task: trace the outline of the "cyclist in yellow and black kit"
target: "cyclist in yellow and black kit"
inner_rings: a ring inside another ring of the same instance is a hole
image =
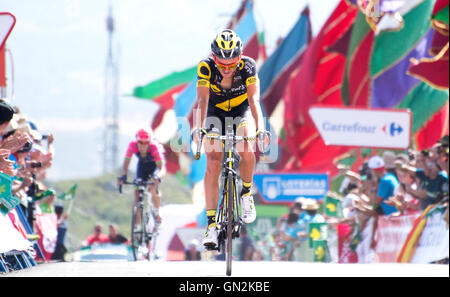
[[[198,65],[197,96],[197,109],[200,113],[196,131],[201,131],[200,135],[194,135],[194,139],[197,143],[201,137],[208,133],[224,135],[228,121],[232,121],[236,134],[243,136],[252,136],[254,132],[264,131],[264,124],[259,100],[260,96],[259,80],[257,75],[256,64],[253,59],[242,55],[243,45],[237,34],[231,30],[226,29],[220,32],[211,43],[212,57],[202,60]],[[205,141],[205,151],[207,158],[207,168],[204,181],[205,187],[205,194],[208,222],[208,228],[203,241],[204,245],[214,247],[217,243],[217,228],[215,220],[219,196],[219,187],[218,180],[220,175],[223,155],[222,143],[218,141]],[[256,212],[253,199],[250,192],[256,160],[253,147],[247,142],[238,150],[240,157],[240,174],[243,181],[243,189],[241,193],[242,219],[245,223],[252,223],[256,217]]]

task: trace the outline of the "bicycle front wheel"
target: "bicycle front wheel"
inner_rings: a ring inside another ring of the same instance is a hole
[[[235,191],[234,192],[233,174],[230,172],[227,179],[227,189],[228,187],[227,196],[227,256],[226,254],[227,260],[227,268],[226,272],[227,276],[231,276],[232,270],[232,243],[233,223],[233,219],[234,221],[233,214],[234,208],[233,206]]]
[[[140,252],[140,245],[141,247],[143,240],[144,242],[144,233],[145,229],[144,228],[143,207],[139,205],[136,205],[133,210],[131,229],[131,247],[134,261],[138,261],[141,257]],[[136,225],[137,219],[137,217],[140,217],[140,223]]]

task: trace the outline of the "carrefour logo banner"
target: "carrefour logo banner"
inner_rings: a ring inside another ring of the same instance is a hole
[[[412,120],[410,110],[390,109],[371,109],[340,107],[321,107],[315,106],[310,108],[309,113],[324,142],[328,145],[371,147],[394,149],[405,149],[409,147],[411,136],[411,126]]]
[[[301,197],[319,199],[325,197],[328,191],[329,183],[328,174],[313,174],[293,173],[291,174],[256,174],[254,177],[254,183],[263,199],[265,203],[290,203],[294,202],[296,198]]]

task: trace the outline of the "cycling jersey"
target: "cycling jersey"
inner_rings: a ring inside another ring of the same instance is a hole
[[[224,89],[219,85],[223,78],[212,57],[203,60],[198,64],[197,71],[197,86],[205,87],[209,87],[209,98],[207,116],[208,118],[213,117],[219,118],[222,123],[222,134],[224,133],[226,117],[237,118],[241,118],[241,123],[245,122],[246,118],[249,114],[249,107],[247,91],[247,87],[258,82],[256,70],[256,63],[251,57],[243,56],[232,78],[232,84],[230,89]],[[218,127],[212,124],[208,125],[207,119],[207,132],[211,131],[211,126]]]
[[[141,155],[138,148],[137,140],[133,140],[128,146],[125,157],[131,159],[134,153],[137,156],[138,160],[136,177],[145,180],[149,179],[156,171],[158,163],[164,163],[163,154],[163,149],[159,144],[152,142],[149,143],[146,156]]]

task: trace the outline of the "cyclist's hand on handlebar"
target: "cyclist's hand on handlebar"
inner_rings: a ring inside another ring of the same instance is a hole
[[[265,153],[270,143],[271,134],[269,131],[263,130],[257,130],[256,135],[258,142],[258,146],[261,152],[264,153]]]
[[[202,139],[207,133],[205,129],[204,128],[200,128],[192,131],[191,138],[196,147],[195,150],[194,155],[194,159],[199,161],[201,153],[201,143]]]
[[[123,175],[120,177],[118,177],[117,182],[118,185],[122,185],[125,181],[126,182],[127,179],[127,175]]]
[[[191,134],[191,138],[194,142],[198,144],[203,137],[207,134],[206,130],[203,128],[196,128],[198,129],[194,129]]]
[[[162,182],[162,179],[158,176],[156,175],[152,177],[153,181],[158,185]]]

